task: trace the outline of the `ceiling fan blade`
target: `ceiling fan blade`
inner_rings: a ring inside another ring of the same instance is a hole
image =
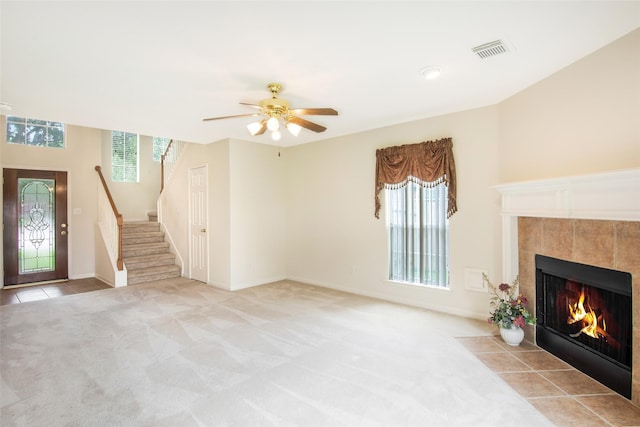
[[[324,132],[327,128],[317,124],[298,117],[292,116],[289,120],[290,123],[296,124],[307,129],[311,130],[315,132]]]
[[[260,135],[264,134],[267,129],[267,120],[265,119],[260,122],[261,126],[260,130],[257,132],[256,132],[254,136]]]
[[[261,110],[263,108],[259,105],[249,103],[241,102],[239,103],[242,105],[244,105],[259,109]]]
[[[294,114],[303,115],[338,115],[337,111],[331,108],[303,108],[299,109],[293,109],[290,111]]]
[[[204,118],[203,121],[210,121],[224,119],[241,117],[245,117],[258,116],[262,114],[257,113],[253,113],[251,114],[244,114],[227,116],[208,118]]]

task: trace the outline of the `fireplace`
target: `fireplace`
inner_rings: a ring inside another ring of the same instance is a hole
[[[541,255],[535,255],[536,277],[536,337],[538,345],[627,398],[631,398],[632,370],[632,279],[629,273],[558,259]]]
[[[518,274],[520,278],[520,289],[536,305],[532,309],[537,312],[535,255],[542,255],[572,262],[631,273],[633,294],[631,310],[632,323],[640,324],[640,257],[637,252],[640,247],[640,168],[633,169],[551,179],[503,184],[495,187],[501,195],[502,234],[503,251],[502,255],[503,281],[509,281]],[[640,407],[640,328],[636,327],[631,330],[633,346],[631,368],[632,383],[631,402]],[[538,344],[537,328],[527,328],[525,338]],[[576,281],[590,284],[589,280]]]

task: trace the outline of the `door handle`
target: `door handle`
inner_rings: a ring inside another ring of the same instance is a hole
[[[62,232],[61,230],[61,235],[63,235],[63,236],[67,234],[67,233],[64,229]]]
[[[205,231],[206,233],[206,228],[202,228],[200,231],[204,233]]]

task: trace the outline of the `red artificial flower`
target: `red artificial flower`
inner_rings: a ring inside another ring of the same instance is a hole
[[[513,324],[516,326],[522,328],[524,328],[526,324],[525,318],[521,315],[519,315],[514,319]]]

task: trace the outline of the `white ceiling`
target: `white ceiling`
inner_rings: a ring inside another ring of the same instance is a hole
[[[10,114],[98,128],[121,130],[206,144],[229,137],[275,144],[267,134],[251,138],[245,126],[255,118],[238,118],[203,123],[202,118],[255,112],[238,102],[255,103],[270,96],[266,86],[270,81],[284,84],[280,97],[289,100],[293,108],[334,107],[340,116],[305,116],[329,130],[318,134],[305,130],[296,138],[285,132],[279,145],[288,146],[368,130],[388,125],[494,104],[522,90],[640,26],[640,1],[419,1],[407,2],[361,1],[285,2],[207,1],[191,2],[119,1],[110,2],[4,1],[0,2],[1,46],[0,102],[12,104]],[[471,51],[472,47],[500,38],[511,48],[511,52],[482,60]],[[435,64],[445,67],[439,80],[423,80],[418,73],[421,68]]]

